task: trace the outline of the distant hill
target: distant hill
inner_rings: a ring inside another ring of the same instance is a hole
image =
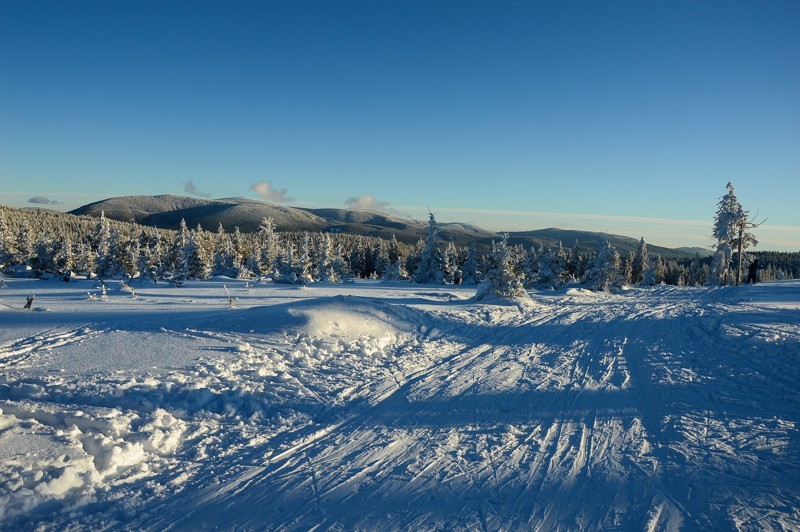
[[[72,211],[71,214],[98,217],[102,211],[107,218],[162,228],[177,229],[182,219],[192,228],[199,224],[206,230],[215,231],[220,223],[228,233],[238,226],[242,232],[255,232],[265,217],[273,217],[278,231],[326,231],[391,239],[393,235],[401,242],[413,244],[426,233],[427,222],[407,219],[376,211],[337,209],[310,209],[284,206],[246,198],[204,199],[173,195],[129,196],[111,198],[86,205]],[[592,249],[602,233],[551,228],[522,232],[508,232],[511,245],[557,246],[560,241],[566,249],[573,247],[576,241],[584,249]],[[462,223],[440,223],[440,238],[464,247],[472,241],[481,246],[489,246],[492,241],[499,238],[500,234]],[[709,252],[701,248],[668,249],[648,244],[648,253],[665,257],[694,256],[697,252],[704,256]],[[639,240],[625,236],[607,235],[622,256],[637,248]]]
[[[199,223],[204,229],[214,231],[221,222],[225,230],[231,231],[238,226],[242,232],[255,232],[265,217],[273,217],[278,231],[327,231],[391,239],[393,234],[401,242],[412,244],[424,236],[427,223],[398,217],[390,214],[373,211],[337,209],[308,209],[284,206],[247,198],[203,199],[172,195],[153,196],[129,196],[112,198],[92,203],[73,210],[71,214],[98,217],[102,211],[108,218],[123,221],[131,221],[144,225],[177,230],[182,219],[192,228]],[[485,230],[460,224],[444,224],[440,225],[441,239],[464,246],[473,240],[488,243],[498,235]]]
[[[550,228],[538,230],[519,232],[509,232],[509,241],[513,244],[530,245],[527,243],[534,242],[538,245],[557,246],[559,242],[566,248],[573,248],[576,242],[581,248],[589,250],[594,248],[595,244],[602,236],[606,235],[611,243],[621,256],[626,256],[630,251],[636,252],[640,239],[606,233]],[[702,251],[699,256],[708,256],[708,251],[701,248],[684,248],[674,249],[657,246],[647,243],[648,256],[660,255],[664,258],[672,258],[692,256]]]

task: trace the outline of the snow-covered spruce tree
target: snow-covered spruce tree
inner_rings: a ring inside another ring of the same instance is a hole
[[[122,252],[121,269],[126,278],[132,279],[140,274],[139,267],[141,263],[141,256],[140,244],[138,239],[133,238],[122,244]]]
[[[598,291],[610,291],[611,288],[620,285],[620,258],[618,253],[609,240],[607,235],[603,234],[597,244],[595,256],[591,259],[588,265],[587,270],[582,282],[588,289]]]
[[[299,250],[297,261],[297,283],[302,284],[314,283],[314,279],[311,272],[313,267],[311,256],[311,242],[309,233],[305,231]]]
[[[30,260],[35,254],[35,242],[31,225],[28,218],[23,218],[21,222],[15,245],[16,251],[16,255],[13,260],[14,264],[29,265]]]
[[[147,240],[144,248],[141,254],[144,262],[144,267],[139,270],[148,277],[156,284],[159,279],[163,279],[167,268],[167,259],[164,251],[165,247],[160,236],[156,235],[151,238],[144,236]]]
[[[545,247],[538,255],[539,273],[537,283],[545,288],[552,289],[558,289],[563,286],[565,255],[559,243],[559,249],[555,251],[549,247]]]
[[[633,285],[633,263],[635,260],[635,255],[633,251],[630,251],[627,258],[623,259],[622,268],[622,275],[624,283],[631,285]]]
[[[51,272],[55,270],[54,262],[55,248],[54,244],[45,232],[39,234],[34,246],[34,251],[32,256],[28,261],[33,270],[34,277],[40,278],[44,272]]]
[[[232,275],[233,269],[234,253],[232,244],[229,235],[225,232],[221,222],[217,230],[214,241],[215,246],[214,257],[214,262],[212,270],[212,275],[223,275],[228,276]]]
[[[258,236],[260,243],[259,269],[263,275],[272,275],[275,271],[275,263],[278,253],[277,238],[275,233],[276,227],[274,220],[270,217],[265,217],[260,224],[258,231]]]
[[[281,284],[308,284],[314,281],[311,275],[311,268],[310,257],[308,248],[310,244],[306,238],[301,243],[299,251],[296,251],[293,243],[289,240],[286,241],[286,246],[284,252],[280,253],[277,260],[277,265],[278,272],[273,282]]]
[[[319,280],[323,282],[332,283],[340,283],[343,279],[343,274],[342,270],[343,262],[341,256],[333,246],[331,235],[325,232],[319,241],[319,245],[317,270],[319,271]]]
[[[712,235],[716,240],[715,249],[715,256],[712,262],[712,269],[709,283],[716,285],[723,285],[732,282],[739,284],[741,280],[742,254],[749,247],[757,244],[757,239],[747,230],[755,226],[748,218],[748,212],[744,210],[737,197],[733,186],[729,181],[726,186],[728,192],[721,197],[717,205],[717,212],[715,217]],[[735,278],[731,276],[730,268],[734,251],[738,253],[737,268]]]
[[[409,272],[413,279],[420,263],[422,254],[425,248],[425,242],[420,237],[414,245],[405,260],[405,267],[407,272]]]
[[[467,285],[475,285],[479,283],[482,276],[479,265],[479,259],[476,248],[474,243],[470,243],[468,248],[467,255],[462,271],[462,284]]]
[[[645,271],[643,279],[640,284],[643,286],[655,286],[661,284],[665,279],[665,273],[666,269],[663,261],[660,256],[656,256],[655,260],[650,262],[649,266]]]
[[[424,248],[421,253],[419,262],[415,271],[414,282],[421,284],[443,284],[443,276],[442,271],[443,267],[441,254],[437,247],[438,226],[433,213],[429,213],[429,221],[424,243]]]
[[[0,205],[0,270],[7,266],[12,265],[17,254],[16,245],[16,240],[7,219],[5,208]]]
[[[210,238],[198,223],[198,227],[190,233],[189,245],[186,251],[186,256],[188,276],[195,279],[207,279],[211,276],[212,268],[211,245]]]
[[[60,236],[56,251],[54,258],[54,264],[58,275],[63,276],[67,273],[75,269],[75,265],[74,256],[72,248],[72,242],[68,232]]]
[[[521,272],[525,288],[532,288],[535,284],[539,275],[539,257],[533,245],[527,251],[524,261],[521,268]]]
[[[501,242],[493,242],[487,270],[483,281],[478,287],[475,299],[480,300],[490,296],[495,296],[507,299],[519,299],[528,297],[520,279],[513,270],[512,266],[511,249],[508,245],[508,235],[504,234]]]
[[[249,254],[248,244],[245,237],[241,233],[240,229],[237,225],[231,238],[231,242],[233,254],[233,267],[232,274],[239,279],[246,279],[252,277],[253,273],[247,266],[247,258]]]
[[[185,219],[181,219],[178,231],[175,235],[169,254],[169,266],[172,280],[184,280],[189,278],[189,257],[192,252],[193,246]]]
[[[569,254],[565,268],[565,278],[575,280],[582,279],[585,275],[589,257],[587,253],[580,245],[579,241],[576,239],[573,247]]]
[[[405,269],[402,259],[399,256],[390,266],[386,273],[384,274],[383,279],[389,281],[399,281],[407,279],[408,275]]]
[[[645,272],[649,266],[649,259],[646,244],[642,236],[631,266],[632,269],[631,274],[631,282],[635,285],[641,284],[644,277]]]
[[[454,282],[456,271],[459,270],[458,257],[458,251],[453,242],[448,242],[445,246],[442,255],[442,272],[443,282],[447,284],[451,284]]]
[[[374,246],[370,254],[372,261],[372,269],[377,277],[384,278],[391,266],[391,264],[387,248],[384,241],[380,240],[374,244]]]
[[[105,216],[102,210],[96,225],[92,240],[92,248],[95,254],[95,260],[94,273],[101,279],[113,276],[116,272],[115,258],[118,241],[118,233],[112,229],[108,220]]]

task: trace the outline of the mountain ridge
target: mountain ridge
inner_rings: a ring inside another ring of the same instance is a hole
[[[231,231],[237,226],[243,232],[255,232],[265,217],[272,217],[279,232],[301,231],[342,233],[390,239],[394,236],[399,241],[414,245],[425,233],[428,223],[378,211],[328,208],[315,209],[285,206],[254,199],[242,198],[207,199],[176,195],[139,195],[114,197],[91,203],[70,211],[71,214],[98,217],[102,211],[110,219],[169,229],[177,229],[182,219],[191,227],[201,225],[204,229],[214,231],[221,223],[224,230]],[[526,231],[508,231],[511,245],[522,245],[526,247],[556,246],[560,243],[571,248],[576,241],[583,249],[592,249],[599,238],[606,234],[598,232],[548,228]],[[438,222],[441,240],[464,246],[472,242],[481,247],[488,246],[502,234],[459,222]],[[666,258],[692,256],[705,250],[701,248],[667,248],[648,244],[648,253]],[[621,255],[638,248],[639,239],[621,235],[606,235]]]

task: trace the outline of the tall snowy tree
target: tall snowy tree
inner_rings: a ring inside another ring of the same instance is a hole
[[[711,283],[717,285],[726,284],[731,281],[730,269],[734,250],[738,255],[736,275],[734,279],[736,284],[740,284],[743,254],[744,250],[753,245],[757,245],[757,240],[749,231],[755,224],[748,220],[748,211],[744,210],[736,195],[733,186],[729,181],[726,186],[728,192],[721,197],[717,205],[717,212],[715,217],[712,235],[717,241],[715,245],[715,256],[712,264]]]
[[[636,285],[641,284],[645,273],[649,265],[649,259],[647,250],[647,246],[643,237],[640,240],[637,250],[631,265],[631,282]]]
[[[173,280],[184,280],[190,277],[189,264],[193,248],[190,233],[184,218],[180,220],[179,229],[175,235],[170,251],[169,258],[170,268]]]
[[[429,221],[424,243],[424,248],[421,253],[419,262],[415,271],[414,282],[421,284],[443,284],[443,269],[442,258],[437,246],[438,236],[438,227],[433,213],[429,213]]]
[[[458,251],[453,242],[448,242],[446,245],[442,254],[442,270],[443,282],[451,285],[454,281],[456,271],[459,270],[458,259]]]
[[[475,285],[480,282],[482,275],[480,270],[478,254],[474,243],[470,243],[468,248],[467,255],[462,271],[462,284],[469,285]]]
[[[275,261],[278,254],[277,238],[275,232],[276,227],[274,221],[271,217],[265,217],[260,224],[258,231],[258,237],[260,241],[260,245],[259,268],[262,274],[267,275],[272,275],[275,270]]]
[[[113,276],[116,272],[116,266],[114,261],[116,253],[113,242],[114,238],[110,224],[102,211],[96,225],[92,241],[92,248],[95,254],[95,260],[94,273],[101,279]]]
[[[319,241],[319,245],[317,269],[319,273],[319,280],[323,282],[334,283],[340,283],[343,279],[343,270],[342,272],[343,261],[338,249],[334,248],[330,233],[324,233],[322,237]]]

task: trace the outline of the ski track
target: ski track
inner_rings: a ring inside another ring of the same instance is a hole
[[[163,326],[161,334],[200,344],[210,341],[241,357],[202,361],[167,378],[131,381],[128,394],[99,404],[88,397],[92,389],[39,379],[35,393],[29,390],[32,379],[9,382],[1,398],[3,412],[51,426],[68,426],[76,421],[45,415],[39,408],[55,400],[132,412],[143,418],[158,409],[168,409],[182,425],[182,447],[165,455],[157,477],[175,484],[150,500],[141,498],[132,514],[87,514],[87,526],[157,530],[215,528],[228,519],[239,528],[290,530],[399,529],[561,530],[610,528],[660,530],[727,528],[774,530],[800,527],[800,447],[797,388],[800,335],[796,310],[772,310],[736,298],[726,291],[661,287],[622,294],[544,296],[521,308],[458,303],[372,301],[375,308],[411,325],[391,342],[314,339],[287,329],[267,334]],[[0,345],[0,367],[23,367],[36,355],[99,335],[103,325],[89,324],[74,328],[56,328]],[[134,434],[143,421],[133,421],[125,431],[82,424],[81,429],[124,438]],[[52,513],[44,515],[56,526],[68,524]],[[351,353],[377,352],[372,362]],[[231,413],[247,407],[251,421]],[[121,383],[108,376],[109,388]]]

